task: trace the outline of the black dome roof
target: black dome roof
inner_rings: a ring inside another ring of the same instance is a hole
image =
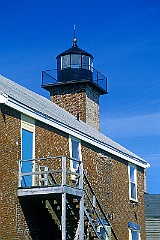
[[[77,42],[76,44],[75,40],[72,46],[72,47],[58,55],[56,58],[56,59],[60,57],[61,56],[67,55],[70,54],[82,54],[88,56],[93,59],[94,59],[92,55],[89,53],[85,51],[78,47]]]

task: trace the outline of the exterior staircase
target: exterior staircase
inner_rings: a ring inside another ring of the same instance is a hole
[[[111,235],[117,240],[119,240],[112,226],[99,201],[84,171],[84,228],[84,239],[111,240]],[[75,196],[70,196],[67,198],[66,211],[67,215],[66,216],[66,227],[67,239],[72,239],[76,240],[80,239],[79,237],[81,230],[79,226],[79,212],[81,211],[80,206],[80,199]],[[61,197],[56,197],[55,199],[51,199],[46,201],[46,207],[54,220],[57,224],[57,226],[61,226],[62,204]],[[56,179],[52,176],[50,178],[54,179],[54,183],[56,183]]]
[[[76,172],[71,171],[69,166],[71,159],[62,155],[62,157],[58,157],[43,159],[33,159],[34,163],[34,171],[27,173],[22,173],[21,168],[23,159],[19,162],[19,181],[18,196],[33,240],[43,240],[47,239],[62,240],[87,240],[91,239],[104,240],[112,240],[110,239],[118,240],[118,238],[94,191],[84,170],[82,162],[74,159],[79,165]],[[24,187],[22,183],[27,175],[31,175],[34,180],[33,186],[26,186]],[[52,164],[52,170],[49,164],[50,160]],[[61,168],[57,167],[57,164],[60,164]],[[53,165],[54,161],[55,159],[55,168]],[[42,164],[40,166],[36,163]],[[46,164],[43,164],[44,160]]]

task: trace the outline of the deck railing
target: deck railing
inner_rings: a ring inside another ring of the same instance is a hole
[[[65,185],[78,188],[83,190],[83,163],[73,158],[70,158],[66,156],[55,156],[57,157],[39,158],[32,159],[26,160],[19,160],[19,176],[18,187],[21,188],[42,187],[48,187],[58,185],[64,186]],[[73,162],[76,162],[76,169],[71,166],[73,166]]]

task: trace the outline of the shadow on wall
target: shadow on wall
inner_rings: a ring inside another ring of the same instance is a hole
[[[45,200],[38,197],[19,197],[19,201],[25,218],[28,228],[28,232],[25,233],[29,236],[27,237],[31,236],[32,240],[49,240],[53,239],[57,240],[61,240],[62,236],[61,237],[61,232],[52,216],[49,212],[45,205]]]

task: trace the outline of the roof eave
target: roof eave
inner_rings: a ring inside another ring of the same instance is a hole
[[[81,133],[75,129],[70,127],[63,123],[62,123],[55,119],[36,110],[37,109],[32,109],[27,106],[8,96],[7,97],[8,100],[4,102],[4,104],[16,110],[33,118],[42,122],[58,129],[82,140],[83,141],[87,142],[101,149],[125,160],[131,163],[141,167],[145,169],[146,168],[151,167],[149,166],[151,165],[141,158],[137,158],[119,150],[111,148],[111,146],[107,146],[107,144],[101,142],[83,133]]]

